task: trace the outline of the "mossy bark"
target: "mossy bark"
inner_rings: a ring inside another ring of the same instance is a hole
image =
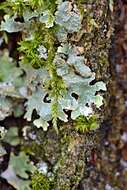
[[[59,134],[57,135],[54,129],[50,129],[47,133],[45,133],[38,131],[37,134],[38,141],[31,143],[32,152],[34,152],[38,160],[47,162],[49,168],[48,169],[52,174],[48,179],[51,183],[51,190],[71,190],[86,189],[90,189],[90,187],[87,187],[88,180],[87,178],[89,170],[89,164],[94,165],[95,157],[94,153],[98,146],[102,137],[101,133],[99,129],[95,131],[85,133],[77,132],[74,127],[74,126],[71,120],[68,124],[59,124]],[[106,0],[92,0],[82,1],[78,0],[80,1],[75,1],[79,7],[83,16],[83,27],[81,32],[75,35],[69,40],[80,47],[84,47],[84,51],[86,63],[96,74],[96,81],[102,80],[108,84],[110,76],[109,69],[108,54],[111,43],[111,38],[113,31],[112,17],[112,13],[109,7],[109,2]],[[97,111],[101,118],[105,117],[106,104],[104,109],[103,107],[103,113],[100,113]],[[82,185],[82,179],[84,180]],[[107,97],[105,95],[105,100]]]

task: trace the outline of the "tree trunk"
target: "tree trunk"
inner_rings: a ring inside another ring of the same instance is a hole
[[[41,142],[40,148],[42,155],[38,149],[40,159],[50,164],[51,170],[55,175],[53,183],[52,190],[83,190],[104,189],[106,183],[99,183],[98,174],[95,170],[99,169],[95,167],[96,163],[97,155],[100,150],[100,144],[104,136],[107,129],[106,124],[97,130],[92,132],[80,133],[76,132],[73,123],[70,121],[69,123],[64,125],[60,124],[59,129],[59,135],[56,135],[53,129],[49,130],[45,137],[40,135]],[[100,1],[96,0],[92,0],[90,1],[86,0],[85,2],[78,4],[81,10],[84,9],[83,27],[81,33],[76,35],[73,40],[77,45],[84,47],[86,63],[96,74],[96,81],[102,80],[108,84],[110,79],[109,64],[109,50],[111,46],[111,40],[113,32],[112,14],[113,14],[112,6],[111,1],[104,0]],[[102,113],[98,113],[102,119],[99,120],[100,126],[103,119],[107,117],[107,103],[105,103],[105,107]],[[104,97],[108,102],[109,96],[109,92],[107,92],[107,96]],[[36,149],[31,150],[37,154]]]

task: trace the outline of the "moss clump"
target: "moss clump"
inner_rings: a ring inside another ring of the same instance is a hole
[[[32,178],[32,189],[35,190],[49,190],[50,188],[50,184],[48,180],[45,176],[38,172],[35,172],[35,173]]]
[[[78,131],[82,133],[92,130],[94,130],[98,128],[98,124],[96,116],[94,116],[96,115],[92,116],[88,118],[84,116],[81,116],[77,118],[74,122],[74,126],[77,132]]]

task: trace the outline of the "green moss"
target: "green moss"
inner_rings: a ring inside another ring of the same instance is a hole
[[[24,54],[21,58],[21,62],[27,64],[31,63],[33,67],[34,65],[35,69],[37,67],[41,67],[41,66],[43,63],[41,59],[40,60],[37,53],[37,49],[40,44],[40,41],[42,41],[42,35],[41,37],[40,33],[34,33],[33,38],[32,40],[26,39],[22,40],[19,44],[20,46],[19,51],[23,53]]]
[[[98,128],[98,125],[96,116],[95,115],[88,118],[84,116],[79,116],[74,122],[74,126],[77,132],[78,131],[82,133],[92,130],[94,130]]]
[[[36,172],[32,177],[32,189],[35,190],[49,190],[50,189],[50,185],[49,181],[45,176],[38,172]]]

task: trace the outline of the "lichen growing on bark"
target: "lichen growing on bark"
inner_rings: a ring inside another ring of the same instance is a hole
[[[49,130],[45,132],[40,129],[34,129],[35,136],[32,140],[33,124],[28,132],[27,137],[22,143],[22,150],[27,153],[34,157],[37,162],[41,162],[44,161],[48,167],[46,175],[43,172],[39,179],[40,180],[41,188],[47,190],[51,189],[54,190],[76,190],[83,186],[87,185],[89,169],[89,163],[94,164],[95,159],[94,152],[100,142],[101,136],[100,138],[99,130],[85,133],[80,130],[76,131],[74,124],[70,118],[68,124],[64,124],[58,120],[58,126],[60,126],[58,136],[53,128],[49,127]],[[98,1],[100,0],[91,0],[87,1],[77,0],[75,2],[79,8],[81,13],[82,21],[82,27],[78,33],[77,28],[80,29],[78,20],[77,20],[76,30],[72,35],[70,26],[66,25],[67,23],[63,23],[65,26],[65,29],[69,31],[68,38],[69,43],[79,48],[78,49],[79,53],[84,54],[85,59],[85,63],[96,75],[96,79],[92,82],[94,85],[97,81],[104,80],[107,84],[109,80],[108,66],[109,68],[108,58],[108,54],[111,40],[112,30],[113,32],[111,14],[110,14],[108,1],[106,0]],[[40,33],[44,34],[43,38],[36,41],[36,36],[38,39],[38,35],[36,35],[31,44],[24,41],[21,42],[22,46],[23,47],[19,49],[24,53],[26,52],[25,45],[30,45],[31,50],[27,47],[28,56],[26,55],[27,60],[21,60],[27,62],[31,61],[34,67],[37,68],[45,64],[44,59],[41,63],[38,57],[32,57],[35,49],[40,56],[45,59],[47,58],[47,52],[46,48],[49,49],[49,55],[47,63],[46,61],[50,75],[53,76],[53,80],[51,80],[48,86],[48,90],[52,90],[52,94],[54,94],[53,87],[54,83],[59,87],[57,81],[59,79],[56,73],[56,69],[51,63],[54,59],[56,47],[54,47],[54,42],[58,47],[58,43],[62,42],[55,42],[51,35],[55,33],[56,29],[52,30],[47,27],[52,26],[53,21],[46,26],[47,28],[43,30],[41,27],[48,21],[43,18],[39,18],[42,23],[42,26],[39,23]],[[31,86],[34,85],[36,90],[36,78],[29,80],[29,93],[31,93]],[[104,112],[98,110],[92,106],[97,112],[100,118],[97,124],[100,123],[104,116]],[[41,46],[41,54],[39,54],[40,48],[38,41],[44,39],[46,46]],[[57,19],[57,23],[61,25],[61,20]],[[63,87],[58,93],[58,95],[61,95],[61,91],[65,88]],[[56,125],[56,112],[54,112],[55,117],[54,122]],[[32,180],[36,180],[36,173]],[[77,14],[73,12],[76,20]],[[56,96],[55,102],[56,104],[58,100]],[[66,38],[66,32],[65,32],[63,37]],[[36,20],[36,13],[33,18]],[[50,103],[47,97],[46,102]],[[35,24],[33,20],[32,28]],[[35,65],[37,61],[40,65]],[[36,7],[34,3],[32,8]],[[59,10],[56,15],[59,16]],[[52,18],[52,12],[54,9],[50,13]],[[104,111],[106,110],[103,107],[102,109]],[[68,115],[68,117],[70,113],[68,110]],[[84,183],[82,186],[82,181]],[[33,84],[34,80],[35,84]],[[67,111],[65,110],[65,114]],[[26,124],[30,125],[29,123]],[[90,187],[90,181],[89,184]]]
[[[108,57],[109,50],[111,43],[111,39],[113,28],[112,20],[108,2],[109,1],[88,1],[81,3],[80,1],[80,7],[82,4],[84,8],[85,6],[83,21],[83,28],[80,34],[73,36],[71,40],[76,44],[83,45],[85,53],[86,63],[87,65],[91,66],[92,70],[96,72],[96,80],[104,79],[108,83],[110,75],[108,71],[109,66]],[[59,159],[57,160],[56,165],[58,167],[55,178],[54,189],[60,190],[65,189],[69,190],[72,189],[80,189],[82,185],[80,187],[80,183],[84,178],[84,189],[85,187],[85,183],[87,188],[87,181],[88,163],[90,162],[94,163],[94,159],[93,157],[94,151],[97,147],[97,146],[102,136],[95,132],[91,134],[90,133],[84,135],[73,131],[73,125],[69,124],[64,127],[63,130],[65,135],[67,130],[69,131],[66,137],[68,141],[60,140],[64,142],[64,146],[62,146],[61,151],[61,157],[59,154]],[[105,188],[101,183],[99,188]],[[81,167],[81,168],[79,173],[77,169]],[[90,182],[88,188],[90,188]]]

